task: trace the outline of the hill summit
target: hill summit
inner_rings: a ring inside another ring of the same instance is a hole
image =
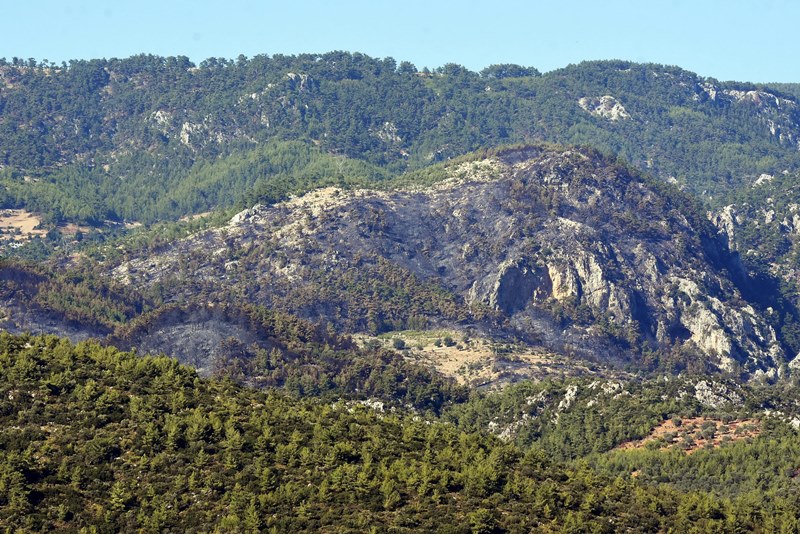
[[[216,301],[247,301],[279,309],[316,321],[328,321],[344,331],[377,333],[388,330],[446,325],[476,329],[493,336],[516,337],[564,354],[575,354],[595,360],[642,367],[663,366],[775,375],[786,357],[776,331],[747,298],[756,291],[728,244],[687,195],[645,178],[625,166],[592,150],[526,145],[478,154],[413,176],[385,190],[322,189],[272,206],[259,205],[235,215],[226,226],[197,233],[152,255],[130,258],[108,269],[108,276],[132,287],[163,287],[170,301],[184,302],[202,294]]]

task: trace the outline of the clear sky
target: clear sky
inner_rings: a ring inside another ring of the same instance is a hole
[[[0,57],[46,59],[58,63],[72,59],[125,57],[139,53],[187,56],[197,63],[210,56],[230,58],[260,54],[288,54],[344,50],[410,61],[418,67],[436,67],[452,61],[476,71],[492,63],[514,63],[535,67],[544,72],[588,59],[621,59],[677,65],[705,76],[726,80],[761,82],[800,82],[800,1],[796,0],[585,0],[475,1],[287,0],[275,1],[237,0],[215,1],[198,0],[3,0],[3,20],[0,29]]]

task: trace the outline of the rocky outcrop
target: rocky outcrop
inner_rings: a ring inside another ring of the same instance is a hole
[[[698,82],[695,87],[694,101],[709,99],[714,102],[721,102],[729,105],[748,106],[753,108],[762,118],[762,123],[766,125],[770,135],[779,142],[800,148],[800,144],[797,135],[797,126],[798,108],[796,100],[765,90],[724,88],[709,82]]]
[[[632,118],[622,104],[617,101],[617,99],[609,95],[605,95],[598,97],[583,97],[579,99],[578,103],[582,109],[594,115],[613,121]]]
[[[737,228],[741,225],[742,221],[741,217],[738,213],[735,205],[728,205],[717,211],[709,214],[709,218],[724,236],[731,250],[736,250],[736,242]]]
[[[510,315],[524,309],[531,301],[541,302],[552,296],[553,286],[549,271],[540,266],[536,267],[528,266],[525,260],[507,260],[500,265],[497,272],[489,275],[481,283],[475,281],[467,297],[468,302],[482,301],[494,309]]]
[[[722,383],[705,380],[695,383],[695,392],[694,396],[700,404],[708,408],[716,409],[728,406],[731,407],[740,407],[743,403],[743,399],[741,395],[730,387]]]

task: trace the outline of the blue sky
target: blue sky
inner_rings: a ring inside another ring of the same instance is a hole
[[[142,52],[163,55],[186,55],[196,62],[211,56],[231,58],[246,55],[347,50],[412,62],[419,67],[436,67],[452,61],[476,71],[492,63],[517,63],[547,71],[589,59],[620,59],[676,65],[716,79],[761,82],[800,82],[800,42],[796,32],[800,19],[800,2],[793,0],[747,0],[583,1],[569,0],[493,1],[341,1],[159,0],[40,0],[5,2],[0,43],[0,57],[48,59],[57,63],[71,59],[125,57]]]

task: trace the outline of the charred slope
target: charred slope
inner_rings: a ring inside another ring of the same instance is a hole
[[[134,348],[146,353],[165,353],[193,366],[201,375],[231,378],[238,382],[261,388],[285,390],[300,397],[319,397],[333,399],[368,399],[396,407],[403,406],[423,411],[439,412],[447,404],[464,401],[467,391],[453,381],[406,359],[396,352],[375,347],[358,348],[349,336],[339,336],[330,329],[284,313],[246,304],[232,305],[195,305],[186,306],[166,305],[155,311],[141,315],[106,338],[105,342],[115,347]]]
[[[89,278],[79,272],[53,270],[47,266],[12,260],[4,259],[0,261],[0,328],[13,333],[26,332],[45,332],[67,337],[75,341],[93,337],[103,337],[128,320],[141,313],[144,303],[142,295],[127,291],[116,291],[99,277]]]
[[[201,294],[220,302],[250,302],[282,309],[316,321],[328,321],[348,331],[377,331],[445,323],[477,326],[497,335],[516,335],[554,350],[604,360],[650,366],[775,373],[786,357],[774,330],[755,308],[742,298],[747,282],[735,255],[688,197],[657,184],[592,151],[529,147],[501,151],[446,167],[446,179],[428,187],[411,187],[393,192],[321,190],[272,207],[257,206],[235,216],[225,228],[206,231],[176,243],[155,256],[135,258],[117,265],[109,275],[134,288],[161,287],[167,300],[182,302]]]
[[[465,390],[451,380],[406,359],[399,353],[376,346],[360,348],[347,336],[339,336],[329,327],[244,302],[214,304],[194,298],[183,304],[159,304],[150,297],[154,293],[103,281],[90,271],[73,270],[53,273],[43,267],[4,261],[0,266],[0,325],[4,331],[57,334],[76,341],[97,338],[104,344],[137,351],[141,354],[166,354],[194,367],[200,375],[231,378],[237,382],[261,388],[282,389],[303,397],[374,399],[396,406],[412,406],[417,409],[438,411],[446,404],[465,396]]]

